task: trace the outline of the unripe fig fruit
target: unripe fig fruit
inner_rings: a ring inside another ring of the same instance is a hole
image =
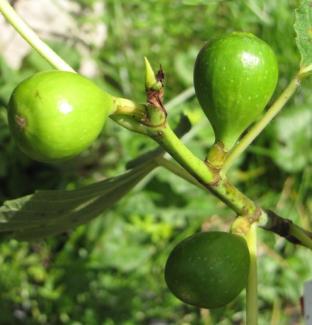
[[[21,150],[30,157],[38,161],[51,162],[68,159],[77,155],[91,144],[101,132],[108,115],[111,111],[113,106],[113,97],[106,93],[89,80],[75,73],[62,71],[46,71],[38,73],[23,81],[16,87],[11,96],[8,109],[8,119],[11,132]]]
[[[168,286],[174,295],[186,303],[203,308],[216,308],[224,306],[233,300],[246,286],[249,271],[250,257],[248,248],[245,239],[238,235],[222,232],[202,232],[194,235],[184,240],[177,245],[170,254],[165,267],[165,279]]]
[[[200,51],[195,62],[194,73],[194,83],[196,94],[200,104],[212,125],[215,133],[216,141],[223,143],[226,151],[230,150],[245,129],[261,114],[271,97],[277,84],[278,76],[278,67],[276,58],[274,53],[269,45],[252,34],[243,32],[235,32],[230,34],[205,45]]]

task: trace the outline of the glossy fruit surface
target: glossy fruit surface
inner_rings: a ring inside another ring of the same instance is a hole
[[[194,83],[196,94],[200,104],[212,125],[216,136],[216,141],[223,142],[227,151],[233,146],[243,131],[259,116],[270,99],[276,86],[278,77],[278,67],[275,55],[269,45],[255,36],[249,33],[239,32],[235,32],[205,45],[200,51],[195,62],[194,73]]]
[[[35,160],[46,162],[50,162],[67,159],[77,155],[86,148],[94,141],[101,131],[113,105],[113,98],[99,88],[91,81],[75,73],[60,71],[47,71],[38,73],[23,81],[16,87],[10,99],[8,113],[9,124],[11,132],[22,151]]]
[[[250,262],[249,251],[245,239],[240,236],[229,233],[221,232],[202,232],[194,235],[180,242],[173,250],[168,258],[165,270],[165,279],[168,286],[174,295],[186,303],[203,308],[216,308],[221,307],[227,304],[237,297],[242,290],[246,286]]]

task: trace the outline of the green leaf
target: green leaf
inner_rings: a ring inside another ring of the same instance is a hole
[[[121,175],[78,189],[70,191],[62,190],[53,190],[37,191],[33,194],[13,200],[7,201],[0,208],[0,234],[12,236],[17,239],[28,240],[39,239],[48,236],[64,232],[81,224],[85,223],[94,218],[106,210],[110,208],[124,196],[142,179],[155,167],[155,164],[148,162]]]
[[[312,0],[301,0],[301,4],[295,12],[295,22],[294,26],[297,36],[296,41],[301,57],[301,66],[304,67],[308,66],[312,64]]]

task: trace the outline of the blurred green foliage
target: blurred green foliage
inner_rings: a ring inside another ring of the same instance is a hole
[[[0,248],[0,324],[220,324],[243,324],[244,295],[227,307],[208,312],[184,305],[169,293],[163,278],[164,263],[169,252],[178,241],[201,229],[228,229],[234,215],[214,198],[163,170],[159,169],[150,175],[111,211],[89,223],[65,234],[39,242],[28,243],[2,238]],[[278,94],[298,68],[299,58],[294,39],[294,9],[300,1],[290,0],[205,1],[201,0],[166,1],[162,0],[140,1],[105,0],[105,14],[101,19],[108,27],[108,38],[102,47],[92,52],[99,69],[98,83],[115,94],[144,101],[144,85],[143,56],[147,56],[155,68],[161,64],[166,74],[166,101],[170,100],[192,86],[192,70],[197,51],[205,41],[234,30],[242,30],[254,33],[271,44],[278,57],[280,69]],[[239,188],[264,207],[273,209],[302,226],[311,229],[312,202],[311,197],[311,127],[312,81],[307,79],[286,108],[254,143],[231,171],[230,177]],[[109,122],[100,139],[86,152],[76,159],[61,165],[46,165],[29,160],[14,146],[6,122],[6,107],[11,91],[20,80],[39,70],[48,68],[46,64],[37,54],[33,53],[24,59],[21,69],[14,71],[0,57],[0,201],[31,193],[36,189],[77,188],[123,171],[126,162],[156,145],[139,135],[132,134]],[[312,277],[312,264],[311,253],[259,229],[259,290],[260,324],[300,324],[302,319],[299,300],[303,289],[303,282]],[[168,112],[173,121],[177,120],[179,112],[184,111],[190,115],[195,128],[184,138],[187,145],[202,158],[213,141],[211,128],[201,112],[196,100],[192,96]],[[80,56],[70,39],[51,44],[73,67],[79,68]],[[87,10],[96,0],[76,1]],[[88,16],[76,18],[83,24]]]

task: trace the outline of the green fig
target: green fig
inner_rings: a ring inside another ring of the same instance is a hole
[[[170,254],[165,267],[165,279],[169,288],[173,294],[184,302],[202,308],[216,308],[224,306],[236,298],[239,294],[246,286],[249,272],[250,256],[246,241],[243,237],[235,234],[214,231],[198,233],[184,240],[177,245]]]
[[[113,97],[100,89],[91,81],[75,73],[60,71],[43,71],[35,74],[22,82],[16,87],[11,96],[8,108],[8,119],[11,132],[20,149],[32,159],[45,162],[53,162],[70,158],[75,156],[85,149],[94,141],[101,131],[107,118],[113,107]]]
[[[269,45],[252,34],[243,32],[234,32],[205,45],[200,51],[195,62],[194,73],[194,85],[197,97],[201,106],[212,125],[215,133],[216,142],[223,144],[225,151],[230,150],[247,127],[257,119],[269,101],[275,89],[278,78],[278,66],[276,57],[273,51]]]

